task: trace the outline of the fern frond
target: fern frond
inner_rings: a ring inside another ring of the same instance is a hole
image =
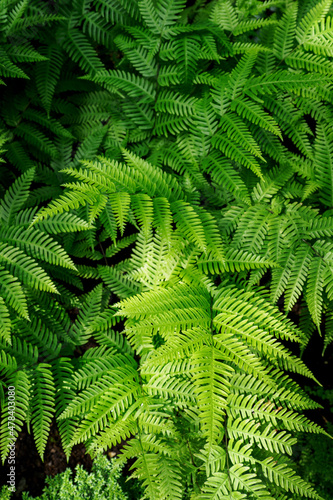
[[[242,418],[254,418],[261,422],[270,422],[275,426],[281,426],[285,429],[290,430],[294,430],[302,432],[325,433],[325,431],[317,425],[308,420],[303,416],[291,411],[289,411],[281,407],[277,408],[276,404],[270,402],[266,402],[258,396],[249,395],[245,396],[237,394],[231,394],[228,399],[228,413],[235,417],[238,416]]]
[[[317,494],[312,486],[297,475],[293,469],[282,463],[277,463],[272,456],[260,462],[264,476],[268,478],[272,482],[280,486],[286,490],[308,498],[312,498],[317,500],[321,500],[321,497]]]
[[[31,422],[37,449],[42,458],[47,442],[48,435],[54,411],[54,402],[55,392],[53,376],[49,365],[44,363],[39,363],[33,373],[34,381],[32,387],[33,394],[32,395],[31,407],[33,413]]]
[[[1,202],[0,207],[0,216],[4,223],[10,225],[13,221],[13,219],[19,211],[23,206],[29,195],[29,190],[30,186],[35,174],[35,170],[33,168],[28,170],[23,174],[10,186]]]
[[[93,74],[104,70],[104,67],[87,37],[79,30],[74,27],[69,27],[67,30],[63,29],[63,35],[59,29],[59,37],[63,36],[63,42],[62,46],[72,59],[79,64],[84,71],[88,73],[90,72]]]
[[[221,118],[220,123],[221,129],[226,133],[228,137],[246,149],[255,156],[257,156],[263,160],[260,149],[248,130],[244,122],[235,114],[231,113],[227,113]]]
[[[185,97],[178,93],[170,91],[163,91],[160,92],[156,101],[155,106],[156,111],[160,111],[178,115],[179,116],[185,116],[192,115],[194,112],[196,101],[193,97]]]
[[[23,317],[29,320],[26,297],[22,288],[17,278],[11,275],[4,267],[0,266],[0,288],[2,297],[6,300],[7,303]]]
[[[249,99],[245,98],[239,99],[239,98],[234,100],[231,104],[231,110],[237,111],[237,114],[255,124],[257,124],[261,127],[280,137],[281,139],[281,132],[276,121],[269,115],[256,103]]]
[[[269,500],[273,500],[273,498],[260,479],[254,474],[249,471],[249,467],[242,464],[234,464],[229,470],[232,485],[237,492],[240,489],[245,491],[257,498],[263,498]]]
[[[258,177],[262,177],[261,170],[259,165],[254,156],[245,149],[238,144],[237,145],[231,140],[224,135],[220,135],[216,134],[212,139],[212,143],[215,148],[220,150],[224,155],[231,159],[252,170]]]
[[[155,97],[155,92],[153,84],[149,80],[133,74],[117,70],[112,70],[108,71],[99,71],[91,78],[94,82],[102,84],[105,88],[109,89],[113,93],[119,93],[117,89],[125,91],[131,97],[139,97],[146,100],[146,102],[152,102]]]
[[[324,77],[314,74],[291,73],[285,70],[279,70],[269,75],[264,75],[252,78],[244,85],[244,90],[250,97],[259,95],[272,94],[281,89],[286,90],[294,90],[311,87],[315,88],[320,80],[323,84]]]
[[[252,444],[255,443],[262,449],[264,449],[272,453],[284,453],[292,455],[292,446],[296,443],[296,439],[292,437],[284,431],[278,431],[269,424],[263,429],[259,431],[260,423],[250,419],[245,419],[238,418],[238,419],[229,421],[228,432],[231,437],[236,440],[238,439],[248,441]]]
[[[309,246],[303,245],[296,250],[294,263],[291,268],[291,272],[289,281],[287,289],[285,295],[285,300],[286,310],[290,311],[293,306],[300,295],[301,291],[306,279],[309,267],[311,260],[311,250]]]
[[[11,229],[8,228],[0,229],[0,233],[2,240],[25,251],[29,255],[37,259],[43,260],[51,264],[75,270],[76,269],[72,261],[60,245],[46,234],[34,228],[33,231],[15,227]]]
[[[275,263],[250,253],[240,250],[231,249],[226,252],[224,259],[219,261],[214,255],[203,255],[198,260],[199,267],[202,268],[205,273],[211,272],[212,273],[238,272],[246,270],[261,268],[274,267]]]
[[[232,4],[229,0],[225,0],[223,1],[217,2],[211,14],[210,19],[212,22],[216,24],[223,29],[229,31],[233,31],[237,27],[238,23],[238,17],[236,12]]]
[[[157,5],[157,13],[160,19],[162,34],[166,27],[174,25],[177,21],[181,12],[182,12],[185,6],[185,0],[173,0],[167,3],[162,0]]]
[[[321,202],[330,207],[332,206],[333,202],[333,154],[331,143],[331,133],[326,128],[319,124],[316,131],[316,143],[315,156],[314,160],[316,165],[315,175],[320,185],[320,198]]]
[[[306,293],[306,299],[312,318],[318,329],[320,328],[321,318],[323,307],[323,299],[322,295],[323,291],[323,277],[322,273],[323,261],[320,257],[314,257],[311,262],[307,284]]]
[[[130,406],[138,390],[137,377],[137,372],[132,369],[127,369],[123,368],[113,372],[109,382],[111,389],[105,391],[105,385],[102,392],[96,400],[96,402],[90,411],[83,420],[73,436],[73,443],[77,443],[89,439],[92,435],[103,429],[112,418],[115,419]]]
[[[0,330],[0,336],[4,338],[5,340],[10,341],[10,338],[11,324],[9,312],[2,297],[0,297],[0,319],[1,323]]]
[[[192,82],[195,72],[197,68],[197,63],[200,50],[200,45],[199,41],[193,36],[189,37],[185,36],[185,37],[175,41],[174,48],[175,57],[176,57],[178,65],[178,76],[180,80],[184,85],[188,85]]]
[[[55,215],[51,218],[37,223],[36,225],[36,229],[43,231],[49,234],[69,233],[72,232],[83,231],[89,229],[90,227],[88,223],[82,219],[71,213],[64,213],[60,215]]]
[[[44,290],[50,292],[58,293],[56,288],[46,273],[37,263],[33,258],[29,257],[22,251],[10,245],[2,244],[0,247],[0,262],[8,267],[9,271],[26,285],[37,289],[38,290]]]
[[[59,79],[63,61],[63,56],[61,51],[57,45],[48,45],[40,49],[42,54],[48,59],[36,66],[36,84],[44,107],[49,117],[53,97],[56,86]]]
[[[332,75],[332,69],[330,64],[328,60],[321,56],[313,54],[309,54],[299,50],[290,55],[286,59],[286,63],[292,67],[296,69],[306,69],[309,71],[318,73],[326,75]]]
[[[16,439],[23,426],[25,418],[28,412],[30,396],[31,396],[31,384],[28,376],[23,370],[19,370],[8,377],[8,386],[15,387],[15,424],[13,427],[9,424],[10,422],[8,412],[8,406],[2,406],[0,434],[1,438],[1,457],[3,464],[9,452],[9,444],[11,444],[13,438]],[[13,437],[10,432],[13,428]]]
[[[274,34],[274,42],[273,49],[275,56],[281,60],[285,60],[286,58],[291,52],[293,48],[294,40],[296,32],[296,25],[298,9],[298,2],[293,2],[295,3],[291,4],[284,14],[279,24],[276,28]]]
[[[111,267],[104,267],[100,266],[98,269],[99,274],[108,287],[116,294],[121,298],[125,298],[129,296],[139,292],[141,288],[138,282],[137,282],[116,269]]]
[[[234,370],[221,361],[223,355],[220,350],[213,345],[207,345],[200,349],[192,355],[191,359],[195,375],[193,377],[194,388],[197,396],[197,401],[200,411],[200,418],[203,436],[207,439],[208,445],[216,444],[221,441],[222,433],[222,425],[224,418],[227,403],[226,401],[229,390],[229,384],[228,380]]]
[[[329,17],[324,18],[319,22],[314,24],[311,29],[310,33],[307,34],[306,39],[303,43],[304,50],[312,50],[315,54],[320,55],[332,56],[333,53],[332,48],[332,17],[328,16]]]
[[[331,0],[323,0],[316,4],[303,18],[299,24],[296,31],[296,38],[299,44],[301,44],[305,42],[308,35],[312,27],[313,27],[323,19],[328,12],[331,5]]]

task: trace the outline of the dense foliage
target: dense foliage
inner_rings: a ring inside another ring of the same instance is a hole
[[[299,434],[297,444],[293,451],[293,456],[298,472],[302,477],[316,486],[316,490],[323,498],[328,500],[333,497],[333,478],[332,474],[333,466],[333,449],[332,444],[333,426],[332,422],[333,408],[333,390],[326,390],[320,387],[311,390],[307,388],[311,395],[317,399],[328,409],[327,416],[332,418],[325,422],[326,429],[330,436],[305,433]]]
[[[5,461],[11,436],[8,425],[7,386],[16,387],[15,437],[26,422],[43,457],[52,418],[56,418],[66,454],[81,441],[94,457],[124,439],[119,461],[133,460],[133,476],[141,479],[147,499],[252,500],[321,499],[312,486],[296,474],[291,456],[296,432],[325,433],[300,412],[317,407],[302,388],[301,376],[315,378],[291,347],[293,341],[303,350],[316,330],[325,336],[325,348],[333,338],[333,106],[333,43],[332,0],[198,1],[189,6],[182,0],[63,0],[43,5],[37,0],[0,0],[0,70],[3,86],[0,108],[1,143],[3,162],[1,169],[0,242],[1,452]],[[287,315],[296,306],[301,308],[300,325],[294,324]]]
[[[78,465],[75,471],[75,479],[72,478],[72,472],[69,467],[62,473],[57,475],[53,478],[47,478],[47,485],[44,489],[43,494],[37,498],[40,500],[80,500],[85,498],[91,500],[127,500],[127,497],[122,490],[118,482],[120,474],[119,466],[118,468],[114,462],[110,462],[105,456],[98,456],[93,464],[92,469],[90,474]],[[10,500],[11,496],[10,491],[5,491],[5,486],[0,494],[1,500]],[[24,491],[22,496],[23,500],[33,500],[33,497]]]

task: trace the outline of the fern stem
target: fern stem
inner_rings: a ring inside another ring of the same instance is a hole
[[[287,54],[283,59],[282,58],[276,67],[275,69],[277,69],[280,65],[283,62],[289,57],[298,49],[304,44],[302,43],[297,45],[289,52],[291,53]]]
[[[224,440],[226,455],[226,466],[229,484],[230,492],[229,491],[229,496],[231,499],[232,500],[231,493],[232,487],[230,473],[230,468],[228,452],[228,446],[227,427],[228,417],[226,412],[226,414],[224,426]]]
[[[328,264],[324,257],[319,254],[316,250],[311,244],[312,243],[310,243],[304,239],[302,239],[302,242],[306,244],[310,247],[317,257],[319,257],[327,266]]]
[[[190,456],[192,465],[197,469],[199,468],[195,463],[194,459],[190,445],[189,441],[188,440],[186,441]],[[201,493],[201,489],[198,483],[196,475],[195,476],[195,483],[200,493]]]
[[[99,245],[101,252],[103,256],[104,261],[107,267],[108,265],[109,267],[109,264],[106,257],[104,250],[100,241],[99,240]]]

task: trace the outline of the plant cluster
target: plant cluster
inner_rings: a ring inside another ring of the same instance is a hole
[[[38,451],[43,456],[52,419],[56,419],[67,457],[75,444],[84,442],[90,454],[97,457],[107,448],[125,440],[118,460],[122,462],[133,461],[133,476],[141,480],[148,500],[181,500],[188,491],[192,500],[272,500],[321,499],[312,486],[296,474],[291,456],[296,432],[326,433],[301,413],[320,406],[311,400],[292,374],[316,379],[290,345],[297,343],[302,351],[316,330],[324,335],[325,349],[333,339],[333,85],[333,41],[332,0],[234,0],[198,0],[187,6],[185,0],[62,0],[41,6],[39,0],[0,0],[0,72],[4,83],[0,111],[2,157],[0,219],[0,284],[1,454],[5,461],[11,437],[5,387],[16,387],[15,437],[25,422],[33,433]],[[288,316],[295,306],[302,308],[298,326]]]
[[[76,465],[75,476],[74,480],[72,477],[72,471],[69,467],[63,472],[52,478],[50,477],[46,479],[47,484],[41,496],[35,497],[39,500],[79,500],[83,499],[96,500],[127,500],[128,497],[124,494],[118,482],[120,475],[120,471],[119,466],[116,466],[114,462],[108,460],[105,456],[102,455],[97,457],[93,464],[90,475],[81,465]],[[0,493],[1,500],[8,500],[12,497],[5,486]],[[23,491],[22,496],[23,500],[34,500],[28,493]]]

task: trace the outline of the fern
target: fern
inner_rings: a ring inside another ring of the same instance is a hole
[[[52,421],[56,421],[67,458],[75,444],[84,443],[92,457],[121,442],[120,461],[131,461],[131,474],[141,480],[147,498],[153,499],[239,499],[320,498],[312,486],[295,474],[291,457],[298,432],[325,433],[301,412],[318,407],[302,388],[304,376],[316,382],[316,376],[288,346],[294,341],[303,353],[315,328],[324,335],[324,348],[332,341],[333,264],[331,59],[333,52],[331,0],[297,2],[222,0],[187,5],[183,0],[136,1],[131,0],[59,1],[56,14],[40,9],[37,0],[0,2],[0,71],[3,88],[0,116],[2,165],[0,203],[0,337],[1,403],[5,402],[4,388],[13,385],[17,392],[16,439],[25,422],[31,427],[39,454],[43,456]],[[1,451],[3,462],[9,452],[8,406],[1,404]],[[301,304],[300,322],[296,327],[287,314]]]

